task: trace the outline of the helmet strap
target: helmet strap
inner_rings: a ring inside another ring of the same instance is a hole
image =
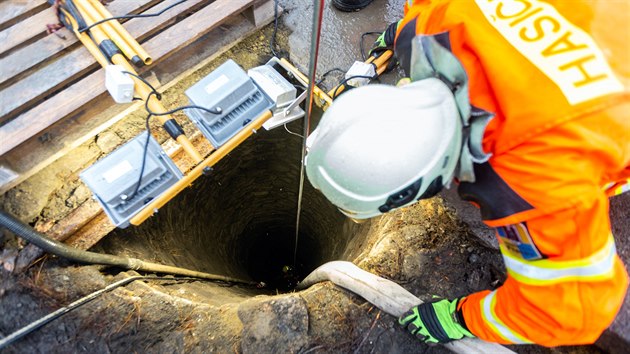
[[[477,107],[471,106],[471,114],[468,125],[463,127],[462,142],[462,147],[455,175],[460,182],[466,182],[475,183],[475,178],[473,164],[485,163],[491,156],[483,151],[482,144],[483,137],[487,124],[495,115]]]

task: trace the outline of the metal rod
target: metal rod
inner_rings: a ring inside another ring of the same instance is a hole
[[[109,60],[103,54],[98,47],[90,38],[87,33],[83,33],[76,31],[79,27],[76,19],[69,13],[63,9],[61,9],[61,12],[72,28],[78,38],[89,52],[102,67],[109,65]]]
[[[296,79],[304,86],[308,87],[310,80],[294,66],[289,62],[283,58],[278,60],[273,60],[281,66],[286,70],[293,74]],[[318,99],[313,102],[325,110],[332,104],[332,99],[327,93],[317,86],[314,86],[313,93]]]
[[[131,47],[112,25],[114,21],[109,21],[98,25],[109,38],[129,60],[133,60],[136,55]],[[88,0],[74,0],[75,5],[86,19],[86,14],[89,14],[89,18],[96,22],[105,18],[96,10]]]
[[[312,114],[315,83],[315,79],[320,41],[321,33],[321,25],[323,17],[324,0],[314,0],[313,11],[313,18],[312,31],[309,68],[309,77],[306,104],[306,113],[304,118],[303,139],[300,166],[301,164],[296,219],[295,241],[294,254],[294,267],[296,266],[300,221],[304,183],[304,161],[306,154],[306,140],[310,132],[310,119]]]
[[[152,59],[148,53],[144,49],[137,41],[137,40],[130,35],[120,22],[114,20],[109,22],[116,31],[132,49],[134,54],[136,54],[142,61],[146,65],[152,64]],[[98,11],[102,18],[109,18],[114,17],[107,9],[99,0],[90,0],[90,2],[94,8]]]
[[[136,280],[153,280],[170,281],[193,280],[199,280],[194,278],[179,278],[156,276],[132,276],[113,283],[103,288],[85,296],[33,322],[8,335],[0,340],[0,350],[12,344],[20,339],[54,320],[71,311],[95,299],[101,295],[117,288],[128,284]]]
[[[148,105],[151,110],[158,113],[166,112],[167,110],[158,99],[152,99],[151,90],[141,81],[134,77],[131,78],[135,81],[134,89],[144,100],[148,100]],[[202,162],[203,158],[186,136],[182,134],[175,139],[182,147],[188,156],[196,163]],[[133,67],[132,67],[121,53],[116,53],[109,58],[113,64],[120,65],[124,67],[126,71],[138,75]],[[105,41],[111,40],[100,26],[89,29],[97,45],[99,45]],[[88,26],[96,22],[89,12],[81,13]],[[158,115],[157,118],[163,126],[171,117],[170,115]],[[82,38],[81,34],[76,27],[72,29],[80,40]]]

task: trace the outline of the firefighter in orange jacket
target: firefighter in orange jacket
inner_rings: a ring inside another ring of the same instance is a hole
[[[478,0],[472,1],[408,0],[403,20],[391,25],[378,42],[382,48],[392,44],[400,64],[412,81],[403,87],[370,85],[351,90],[339,97],[328,110],[307,142],[306,172],[310,182],[347,215],[358,220],[372,217],[432,196],[455,179],[460,197],[479,206],[484,223],[495,228],[508,274],[505,283],[496,290],[478,292],[462,298],[417,305],[398,321],[424,342],[444,342],[473,336],[499,343],[536,343],[547,346],[593,343],[614,319],[624,299],[628,283],[627,271],[617,255],[609,221],[608,196],[625,191],[630,174],[630,103],[627,85],[630,74],[628,11],[612,9],[609,2],[514,0]]]

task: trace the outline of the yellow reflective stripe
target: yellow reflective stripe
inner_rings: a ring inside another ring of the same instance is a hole
[[[503,321],[498,318],[495,313],[496,299],[495,295],[496,291],[493,291],[481,300],[482,311],[482,315],[486,324],[497,334],[505,340],[518,344],[528,344],[533,343],[521,335],[515,332],[503,323]]]
[[[625,183],[627,184],[622,185],[615,189],[614,194],[615,195],[619,195],[628,191],[630,191],[630,183]]]
[[[619,195],[630,190],[630,179],[627,179],[625,184],[622,184],[616,188],[615,189],[613,193],[613,195]]]
[[[607,191],[613,188],[614,186],[614,188],[611,194],[614,196],[619,195],[628,191],[630,191],[630,178],[628,179],[627,179],[623,182],[611,182],[604,185],[604,190]]]
[[[601,249],[592,255],[578,260],[562,261],[557,261],[545,259],[541,260],[529,261],[517,258],[501,245],[501,249],[508,273],[518,281],[524,283],[535,285],[542,285],[551,284],[569,281],[584,281],[603,280],[610,279],[613,274],[616,251],[613,237],[610,235],[606,245]]]

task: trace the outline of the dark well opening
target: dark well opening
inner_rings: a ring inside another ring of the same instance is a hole
[[[272,291],[287,291],[296,279],[301,279],[318,266],[330,260],[346,259],[348,243],[359,230],[358,226],[345,217],[305,180],[297,257],[294,265],[295,228],[302,139],[279,127],[271,131],[261,130],[238,147],[216,165],[209,176],[202,177],[170,202],[153,217],[140,226],[112,232],[95,247],[99,251],[131,256],[197,270],[267,283]],[[301,131],[301,122],[293,122],[288,127],[294,131]]]

